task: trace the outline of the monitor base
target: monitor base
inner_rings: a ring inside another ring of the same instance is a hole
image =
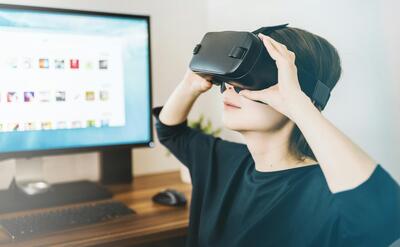
[[[64,183],[56,183],[51,185],[46,192],[30,195],[24,192],[17,183],[14,178],[8,190],[0,190],[0,214],[5,213],[9,213],[35,209],[53,207],[86,202],[110,199],[112,198],[112,193],[102,186],[97,183],[89,181],[80,181]]]
[[[28,195],[33,195],[37,194],[44,193],[50,189],[51,185],[44,179],[43,168],[43,159],[40,157],[33,158],[21,158],[15,159],[15,167],[16,171],[14,176],[15,184],[20,190]]]
[[[17,187],[24,193],[28,195],[34,195],[44,193],[48,191],[50,189],[51,185],[45,181],[43,180],[41,181],[29,181],[19,182],[15,182]]]

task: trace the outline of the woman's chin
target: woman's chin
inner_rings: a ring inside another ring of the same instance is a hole
[[[236,131],[240,129],[240,124],[236,123],[235,122],[228,119],[223,119],[222,123],[224,128],[225,128]]]

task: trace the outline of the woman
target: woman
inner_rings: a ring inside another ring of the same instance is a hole
[[[187,246],[381,246],[387,246],[400,237],[400,187],[382,167],[325,118],[301,90],[297,74],[297,66],[310,72],[332,89],[341,76],[340,60],[335,48],[325,39],[301,29],[287,27],[273,32],[268,36],[258,34],[278,68],[278,83],[267,89],[255,91],[243,90],[226,83],[222,87],[224,103],[223,120],[224,126],[243,134],[245,144],[232,142],[208,135],[187,126],[187,116],[196,99],[212,87],[211,83],[189,71],[185,75],[164,106],[155,107],[152,112],[156,118],[156,128],[159,139],[190,171],[193,186]],[[264,101],[267,105],[255,101]]]

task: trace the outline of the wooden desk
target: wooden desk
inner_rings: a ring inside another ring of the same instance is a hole
[[[187,230],[189,219],[189,211],[191,195],[191,185],[181,182],[179,172],[159,173],[161,174],[136,176],[132,185],[117,185],[108,187],[114,194],[114,199],[121,201],[128,205],[137,212],[137,214],[108,222],[73,229],[44,236],[27,241],[23,241],[7,242],[0,245],[1,246],[105,246],[169,246],[166,239],[184,239]],[[151,197],[156,193],[166,188],[173,188],[185,193],[188,203],[185,208],[172,207],[156,204],[151,201]],[[155,244],[161,241],[167,244]]]

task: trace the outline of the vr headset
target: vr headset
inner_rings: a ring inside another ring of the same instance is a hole
[[[196,45],[193,51],[193,55],[189,66],[191,70],[214,84],[221,86],[221,93],[225,88],[224,82],[228,82],[234,86],[241,89],[258,90],[267,88],[274,85],[278,82],[278,70],[275,62],[268,53],[262,41],[256,34],[260,33],[267,35],[276,30],[284,28],[289,24],[275,26],[263,27],[252,32],[232,31],[210,32],[206,33],[200,43]],[[315,106],[321,110],[324,108],[330,96],[330,88],[306,71],[297,68],[300,87],[305,94],[310,97]]]

